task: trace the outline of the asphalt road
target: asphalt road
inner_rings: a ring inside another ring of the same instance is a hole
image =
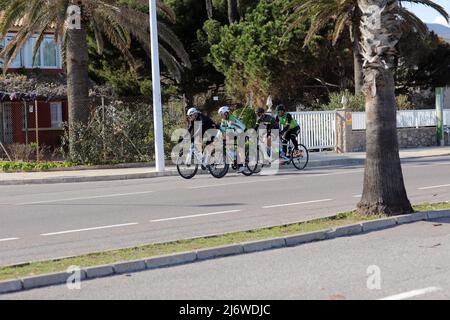
[[[295,222],[334,214],[338,212],[353,209],[356,205],[362,191],[363,167],[326,167],[299,172],[286,170],[275,176],[264,176],[246,177],[235,174],[220,180],[204,175],[188,181],[175,177],[122,181],[68,184],[13,186],[0,186],[0,266],[38,260],[63,257],[96,251],[188,238]],[[416,160],[410,160],[404,163],[404,175],[410,199],[414,203],[429,201],[450,201],[450,156]]]
[[[409,299],[450,299],[450,219],[441,219],[431,222],[420,222],[381,231],[350,237],[312,243],[300,246],[206,261],[187,265],[83,282],[80,290],[70,290],[65,286],[51,287],[3,296],[2,299],[185,299],[193,300],[202,299],[250,300],[307,299],[392,299],[396,300]]]

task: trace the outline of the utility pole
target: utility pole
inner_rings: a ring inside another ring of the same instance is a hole
[[[161,97],[160,76],[159,53],[158,31],[157,26],[157,11],[156,0],[149,0],[149,6],[151,45],[152,73],[153,97],[154,130],[155,140],[155,149],[156,171],[159,172],[165,172],[165,167],[164,142],[162,112]]]

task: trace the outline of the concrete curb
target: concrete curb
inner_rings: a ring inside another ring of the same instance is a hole
[[[432,220],[450,217],[450,210],[442,210],[444,211],[423,212],[414,214],[364,222],[357,224],[309,233],[265,240],[237,244],[201,250],[126,262],[120,262],[115,264],[86,268],[81,270],[80,276],[81,280],[90,280],[98,278],[116,275],[120,275],[148,270],[170,267],[213,259],[274,249],[297,246],[304,244],[313,242],[357,235],[380,230],[414,222]],[[72,274],[63,272],[0,282],[0,295],[3,294],[49,286],[65,284]]]
[[[57,177],[38,179],[28,179],[6,180],[0,181],[0,185],[19,185],[42,184],[48,184],[71,183],[94,182],[114,181],[144,179],[163,177],[176,176],[178,175],[177,171],[167,171],[163,173],[153,172],[146,173],[126,174],[103,176],[96,176],[74,177]]]

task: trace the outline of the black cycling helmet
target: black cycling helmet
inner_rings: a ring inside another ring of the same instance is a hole
[[[279,112],[284,112],[286,111],[286,107],[282,104],[280,104],[276,107],[276,111]]]
[[[259,114],[264,114],[266,112],[264,108],[257,108],[256,113]]]

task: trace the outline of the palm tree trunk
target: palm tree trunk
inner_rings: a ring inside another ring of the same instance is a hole
[[[359,29],[361,20],[361,13],[359,9],[355,7],[351,29],[351,39],[353,42],[353,48],[354,70],[354,77],[355,95],[358,95],[362,93],[364,83],[363,66],[363,58],[361,54],[360,43],[361,37],[361,33]]]
[[[358,212],[365,215],[376,215],[380,214],[395,215],[406,214],[414,212],[406,194],[399,154],[396,118],[395,92],[393,71],[395,67],[395,57],[397,53],[395,47],[401,35],[398,23],[393,13],[398,4],[397,0],[357,0],[363,13],[363,17],[361,22],[362,54],[365,61],[364,70],[364,92],[366,96],[366,128],[367,149],[363,191],[362,199],[358,205]]]
[[[87,124],[89,117],[89,87],[88,64],[88,59],[87,36],[86,30],[82,27],[81,29],[68,29],[67,32],[66,54],[67,76],[67,92],[69,113],[68,117],[69,123],[69,137],[70,143],[69,150],[69,154],[73,156],[74,155],[74,151],[73,147],[76,136],[73,131],[74,123],[78,123]]]
[[[363,85],[364,85],[363,64],[363,60],[362,56],[360,52],[360,34],[356,25],[354,28],[355,29],[354,36],[353,47],[354,69],[354,77],[355,91],[355,95],[358,95],[362,93]]]
[[[86,30],[82,27],[80,30],[76,29],[71,29],[67,30],[66,58],[67,62],[67,88],[69,111],[69,123],[78,122],[87,123],[89,116],[89,92],[88,59],[87,36]]]

